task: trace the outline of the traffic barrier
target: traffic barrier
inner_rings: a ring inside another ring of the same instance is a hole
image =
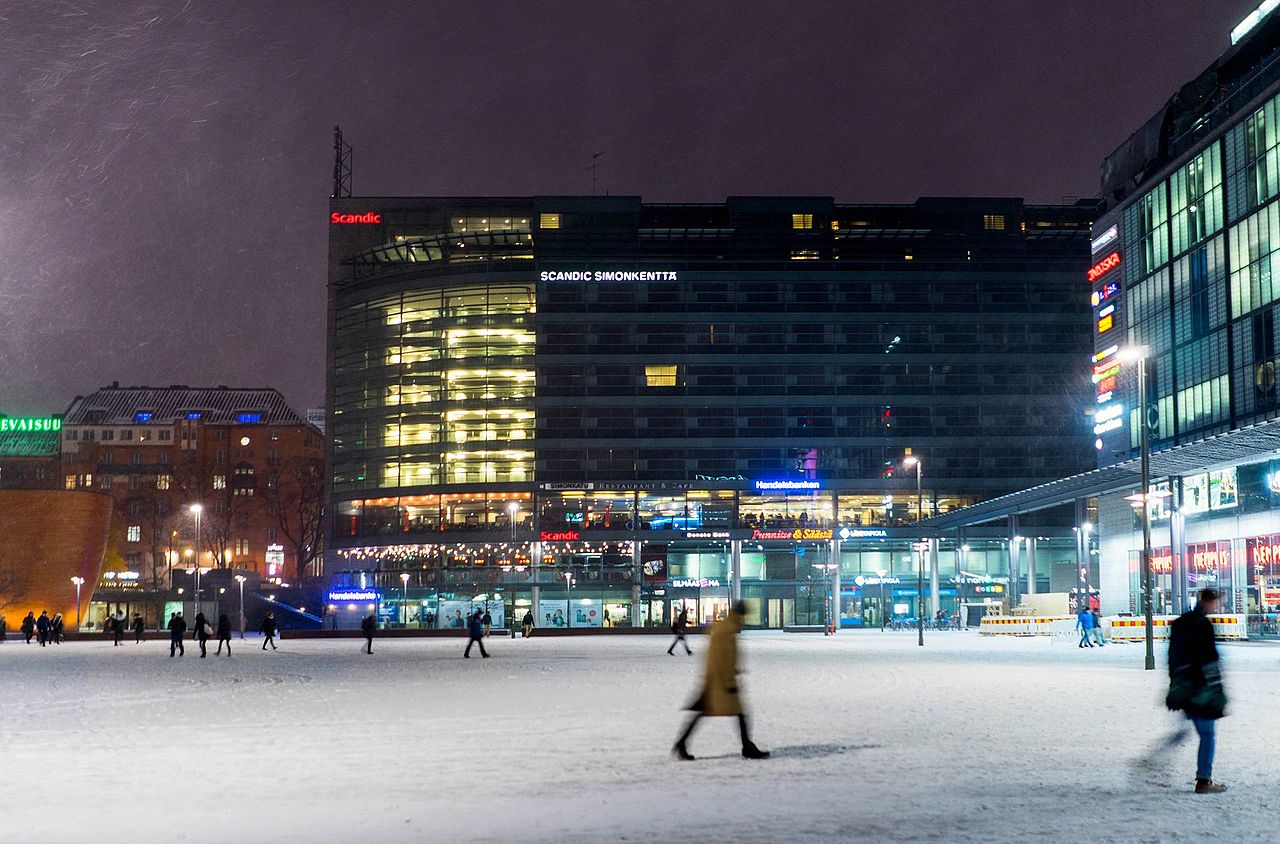
[[[979,635],[1025,636],[1052,635],[1061,628],[1063,622],[1071,623],[1075,620],[1071,617],[1051,616],[986,616],[981,621],[979,627]]]
[[[1118,641],[1144,641],[1146,633],[1145,619],[1141,617],[1108,617],[1103,620],[1106,639]],[[1208,617],[1214,628],[1215,638],[1225,640],[1244,640],[1248,638],[1245,616],[1232,614],[1216,614]],[[1170,615],[1153,616],[1152,631],[1154,640],[1167,640],[1170,632],[1170,626],[1177,617]]]

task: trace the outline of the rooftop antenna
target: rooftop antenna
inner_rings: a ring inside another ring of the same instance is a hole
[[[603,156],[604,152],[598,152],[592,155],[592,163],[589,169],[592,175],[592,195],[597,196],[597,186],[598,182],[597,177],[598,159]]]
[[[352,147],[344,142],[340,126],[334,126],[334,147],[333,198],[350,197],[352,194],[352,166],[353,154]]]

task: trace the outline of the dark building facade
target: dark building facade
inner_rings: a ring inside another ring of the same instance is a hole
[[[1089,376],[1077,364],[1090,354],[1088,262],[1092,205],[1033,206],[1016,199],[922,199],[911,205],[846,205],[821,197],[735,198],[712,204],[651,204],[634,197],[333,199],[330,220],[328,396],[330,445],[329,570],[340,572],[329,608],[358,615],[374,604],[392,622],[438,625],[480,603],[509,615],[531,609],[540,625],[662,624],[680,607],[708,620],[735,595],[747,599],[754,624],[873,623],[887,614],[917,613],[912,521],[1085,469],[1092,463],[1089,427],[1080,411],[1089,400]],[[941,550],[936,543],[917,552],[930,558],[928,609],[953,606],[999,586],[980,546]]]

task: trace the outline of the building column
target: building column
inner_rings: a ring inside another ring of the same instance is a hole
[[[940,608],[939,569],[939,539],[933,538],[928,540],[929,549],[930,589],[931,612],[936,614]]]
[[[1008,595],[1010,611],[1018,605],[1018,577],[1020,569],[1019,555],[1020,551],[1018,515],[1010,514],[1008,524],[1008,574],[1009,580]]]
[[[1027,539],[1027,560],[1028,580],[1027,595],[1035,595],[1037,591],[1036,576],[1037,578],[1037,540],[1034,536]]]
[[[1175,613],[1180,614],[1191,608],[1191,602],[1189,592],[1186,552],[1185,517],[1181,508],[1181,484],[1179,478],[1172,477],[1168,479],[1172,497],[1170,503],[1170,511],[1171,585],[1174,599]]]
[[[841,607],[841,541],[833,538],[830,542],[831,566],[831,616],[828,621],[829,630],[833,635],[840,629]]]
[[[741,552],[742,540],[730,540],[730,601],[735,604],[741,600]]]
[[[640,540],[632,540],[633,581],[631,593],[632,597],[631,612],[631,623],[633,627],[640,627],[642,623],[641,590],[643,575],[641,550],[642,544]]]
[[[540,593],[539,582],[540,569],[542,554],[542,543],[536,540],[532,545],[531,551],[533,578],[531,589],[531,595],[532,611],[535,619],[540,621],[539,602]]]

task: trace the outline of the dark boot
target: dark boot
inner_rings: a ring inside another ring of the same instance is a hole
[[[742,756],[747,759],[765,759],[770,757],[770,752],[759,749],[753,742],[747,742],[742,749]]]
[[[680,739],[672,748],[672,752],[679,761],[694,761],[695,757],[688,752],[684,739]]]
[[[1227,786],[1209,779],[1197,779],[1195,787],[1194,793],[1199,794],[1214,794],[1221,793],[1227,790]]]

